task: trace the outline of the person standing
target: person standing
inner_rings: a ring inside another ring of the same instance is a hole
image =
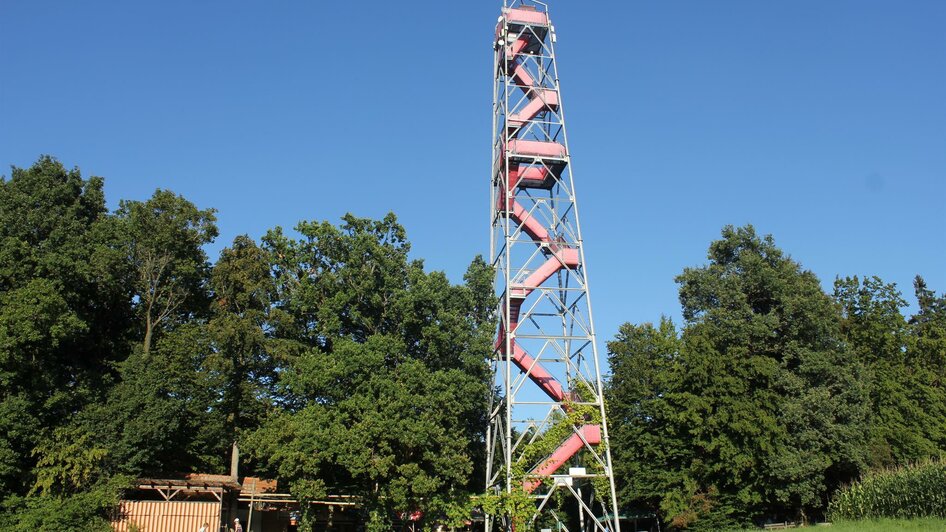
[[[243,528],[240,522],[239,518],[235,518],[234,521],[234,532],[244,532]]]
[[[205,522],[204,522],[199,529],[198,532],[209,532],[209,523]]]

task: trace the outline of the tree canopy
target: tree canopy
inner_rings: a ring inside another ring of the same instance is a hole
[[[613,441],[624,504],[657,513],[669,524],[683,528],[717,528],[777,520],[808,519],[822,514],[830,493],[869,467],[904,463],[943,452],[942,407],[946,394],[934,372],[942,366],[921,364],[917,357],[943,361],[941,343],[917,350],[923,311],[942,299],[930,294],[912,328],[899,310],[905,305],[895,287],[873,278],[862,283],[856,278],[837,279],[834,296],[824,293],[819,280],[778,248],[771,236],[758,236],[752,226],[723,228],[721,239],[710,244],[707,265],[686,269],[677,278],[684,321],[680,330],[666,317],[658,324],[624,325],[608,349],[612,372],[609,395]]]
[[[0,530],[107,530],[109,511],[134,478],[178,476],[190,472],[226,473],[233,442],[245,451],[242,473],[276,479],[302,502],[333,494],[354,496],[369,530],[390,530],[401,513],[421,511],[425,525],[454,520],[482,488],[488,398],[494,391],[488,362],[496,329],[492,269],[480,256],[473,259],[459,284],[413,257],[406,230],[392,213],[378,220],[346,215],[339,221],[302,221],[291,231],[275,227],[259,239],[239,235],[212,260],[206,250],[218,235],[214,210],[161,188],[145,200],[125,199],[113,213],[107,210],[102,182],[45,155],[28,168],[14,168],[0,186]],[[873,276],[837,277],[829,294],[815,275],[749,226],[724,228],[720,239],[710,244],[706,264],[686,269],[677,277],[683,320],[623,325],[609,346],[607,405],[620,500],[626,513],[654,512],[671,528],[710,529],[776,520],[818,518],[836,489],[870,469],[906,464],[943,454],[946,440],[946,298],[915,278],[916,311],[907,316],[908,303],[896,286]]]
[[[250,459],[243,471],[277,478],[303,501],[328,493],[355,495],[374,529],[384,529],[399,512],[421,510],[430,519],[442,518],[449,506],[478,489],[490,378],[487,361],[493,332],[491,270],[480,257],[472,262],[462,284],[452,284],[442,272],[425,272],[422,261],[411,259],[406,232],[392,213],[379,221],[346,215],[340,224],[302,221],[293,236],[276,227],[259,241],[240,235],[211,263],[204,248],[218,235],[213,208],[201,208],[172,191],[158,190],[147,200],[122,200],[114,213],[106,211],[102,178],[85,178],[50,157],[42,157],[29,169],[14,168],[9,179],[0,180],[0,384],[0,500],[3,506],[0,528],[21,530],[107,527],[107,511],[126,481],[141,476],[166,477],[192,472],[226,472],[232,443],[238,441]]]
[[[491,297],[491,269],[479,258],[467,269],[465,285],[452,286],[441,272],[425,273],[421,261],[410,261],[404,231],[392,214],[377,222],[348,215],[340,228],[327,223],[302,222],[297,228],[302,238],[293,240],[276,230],[264,237],[264,247],[273,258],[278,300],[273,311],[274,335],[290,362],[279,384],[284,408],[265,422],[247,441],[259,464],[277,476],[290,481],[292,492],[305,501],[344,491],[363,500],[372,530],[389,530],[391,516],[418,509],[440,513],[455,499],[474,490],[474,467],[482,456],[486,401],[490,391],[487,361],[493,328],[483,300]]]

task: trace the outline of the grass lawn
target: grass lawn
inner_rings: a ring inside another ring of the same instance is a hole
[[[805,527],[811,529],[817,528],[828,532],[875,532],[904,530],[911,531],[946,531],[946,519],[924,518],[922,519],[880,519],[836,522],[829,526]]]
[[[803,530],[827,532],[875,532],[898,531],[903,530],[921,532],[946,532],[946,519],[928,518],[920,519],[877,519],[850,521],[840,521],[829,524],[814,525],[790,529],[787,530]],[[747,529],[741,532],[757,531],[762,529]]]

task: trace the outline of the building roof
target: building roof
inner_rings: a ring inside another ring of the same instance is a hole
[[[142,489],[155,488],[166,488],[191,490],[208,489],[216,488],[222,490],[241,490],[241,485],[236,478],[226,475],[193,474],[189,474],[182,478],[173,479],[161,478],[141,478],[137,480],[138,487]]]

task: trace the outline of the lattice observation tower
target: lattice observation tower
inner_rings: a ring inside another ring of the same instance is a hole
[[[619,532],[618,511],[603,396],[602,380],[593,324],[587,273],[554,48],[555,34],[545,3],[522,0],[505,1],[496,27],[494,44],[493,129],[491,189],[491,253],[500,318],[492,361],[498,395],[491,404],[487,441],[487,492],[502,497],[528,497],[535,506],[524,528]],[[486,516],[486,530],[513,530],[515,525],[508,516]]]

